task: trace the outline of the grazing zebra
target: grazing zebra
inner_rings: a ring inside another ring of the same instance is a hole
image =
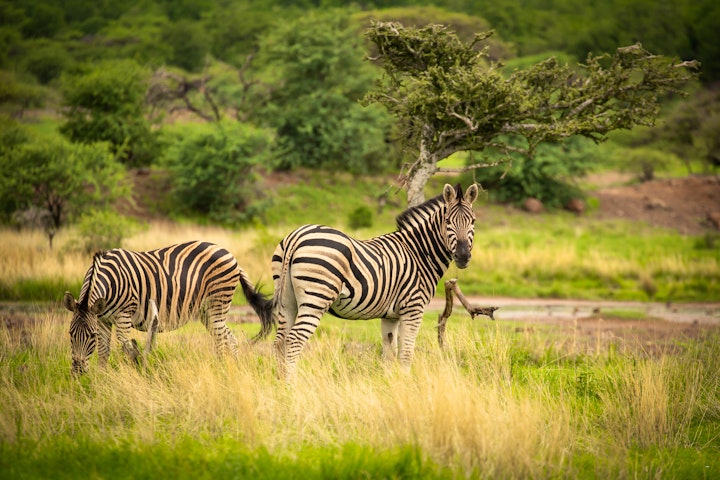
[[[434,294],[438,282],[453,260],[459,268],[467,268],[473,243],[475,216],[471,207],[478,194],[477,185],[471,185],[463,195],[461,187],[446,184],[441,195],[407,210],[396,218],[397,231],[367,240],[357,240],[336,229],[319,225],[305,225],[292,232],[280,242],[272,258],[272,268],[275,291],[273,299],[265,306],[273,311],[271,316],[261,315],[262,329],[256,338],[264,338],[277,323],[277,332],[274,345],[281,376],[290,380],[294,378],[298,358],[306,342],[315,331],[322,315],[328,311],[337,317],[354,320],[381,318],[384,357],[391,358],[398,357],[403,368],[408,369],[412,361],[415,343],[425,308]]]
[[[185,324],[197,315],[214,338],[217,352],[237,354],[237,340],[226,325],[226,318],[234,293],[239,282],[248,301],[258,314],[270,311],[265,305],[270,303],[261,293],[257,292],[231,253],[225,249],[211,243],[195,241],[144,252],[136,252],[120,249],[96,253],[86,274],[77,302],[70,292],[65,293],[63,301],[65,307],[73,313],[70,329],[72,357],[72,372],[79,375],[87,371],[88,358],[97,347],[100,365],[105,365],[110,354],[110,343],[113,323],[117,328],[117,336],[123,348],[133,359],[137,359],[140,353],[134,340],[129,339],[130,328],[148,332],[145,353],[152,348],[155,332],[173,330]]]

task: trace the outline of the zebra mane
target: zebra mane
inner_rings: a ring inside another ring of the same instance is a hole
[[[398,230],[409,228],[412,228],[413,220],[417,221],[419,219],[426,219],[430,217],[430,215],[438,211],[444,203],[443,197],[442,195],[438,195],[417,206],[407,209],[396,217],[396,226]]]
[[[97,274],[100,264],[101,259],[105,255],[106,251],[97,251],[93,256],[93,260],[91,268],[92,272],[87,279],[81,291],[79,305],[85,308],[89,307],[88,303],[89,303],[90,294],[94,286],[97,281]]]

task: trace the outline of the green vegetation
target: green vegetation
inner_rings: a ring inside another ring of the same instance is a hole
[[[171,145],[163,164],[169,173],[170,193],[170,203],[180,206],[167,213],[189,217],[205,217],[210,221],[222,224],[235,224],[247,221],[255,216],[258,203],[251,205],[254,180],[253,167],[265,163],[272,137],[271,132],[235,122],[218,122],[205,125],[173,129],[167,140]]]
[[[682,83],[667,71],[680,75],[682,68],[660,69],[668,62],[699,60],[704,66],[699,80],[708,86],[717,78],[716,21],[710,0],[653,7],[646,2],[630,5],[621,0],[592,4],[551,0],[503,0],[489,8],[469,2],[432,1],[429,5],[408,6],[403,2],[384,2],[372,11],[330,0],[319,9],[306,2],[253,2],[229,6],[213,0],[185,2],[130,1],[117,6],[48,0],[3,0],[0,4],[0,111],[15,118],[37,119],[37,108],[64,118],[59,130],[75,143],[107,141],[124,166],[160,166],[176,153],[178,139],[167,133],[168,123],[179,118],[200,130],[199,122],[236,121],[242,129],[271,128],[273,138],[257,156],[267,170],[309,168],[365,174],[413,170],[399,146],[411,144],[440,158],[461,147],[435,144],[436,137],[459,135],[463,119],[479,119],[470,142],[463,143],[470,161],[495,163],[500,153],[534,149],[537,142],[556,141],[574,133],[591,137],[653,120],[659,112],[667,126],[649,133],[631,133],[631,142],[617,150],[618,168],[639,169],[644,178],[680,159],[689,171],[708,170],[717,162],[717,99],[711,87],[689,86],[696,99],[685,105],[662,93]],[[562,146],[545,149],[534,159],[514,158],[511,171],[484,171],[484,180],[501,190],[493,198],[517,203],[532,195],[542,198],[551,208],[581,193],[568,186],[588,167],[606,169],[609,163],[602,157]],[[420,43],[433,46],[420,64],[409,62],[385,72],[401,95],[374,85],[392,56],[365,37],[372,20],[403,23],[410,32],[435,24],[448,25],[450,34]],[[262,208],[250,208],[246,201],[229,202],[223,189],[206,188],[219,198],[205,199],[216,206],[199,208],[197,196],[179,195],[164,203],[174,218],[212,212],[210,222],[256,221]],[[469,45],[477,33],[495,31],[470,48],[455,49],[452,55],[444,54],[442,38],[456,38]],[[399,99],[411,106],[393,119],[380,106],[392,108]],[[592,80],[587,88],[570,81],[583,71]],[[362,107],[357,101],[373,91],[378,104]],[[425,125],[435,134],[416,142]],[[530,119],[537,124],[527,132],[518,133]],[[647,99],[660,95],[662,110]],[[220,204],[237,210],[219,214]],[[630,156],[628,152],[642,145],[643,151]]]
[[[64,115],[67,121],[58,130],[71,141],[80,143],[109,142],[113,152],[126,166],[141,166],[151,164],[160,151],[155,134],[151,131],[149,122],[144,118],[144,99],[149,73],[134,61],[128,60],[105,62],[81,72],[67,75],[63,80]]]
[[[156,351],[138,368],[127,363],[116,345],[106,370],[99,369],[94,359],[89,374],[81,379],[71,377],[66,316],[49,311],[20,331],[0,324],[0,405],[0,475],[4,478],[74,478],[82,475],[128,478],[171,475],[181,478],[294,478],[299,470],[308,478],[575,478],[626,477],[711,478],[720,474],[720,373],[715,367],[720,360],[720,338],[709,332],[651,355],[644,351],[644,345],[540,326],[531,334],[505,322],[492,323],[457,314],[453,319],[444,351],[437,348],[430,314],[421,332],[413,370],[406,375],[381,359],[377,322],[349,322],[326,316],[302,360],[298,383],[290,389],[276,378],[270,345],[247,345],[237,359],[215,358],[210,338],[198,323],[159,336]],[[254,333],[257,325],[230,325],[240,337]]]
[[[7,221],[13,214],[32,208],[46,210],[50,221],[46,227],[56,230],[90,209],[108,207],[114,200],[127,194],[129,186],[125,181],[125,170],[110,152],[107,143],[80,144],[71,143],[57,135],[39,142],[30,135],[23,142],[12,145],[0,155],[0,169],[13,174],[4,175],[0,182],[0,203],[5,208],[0,214]]]

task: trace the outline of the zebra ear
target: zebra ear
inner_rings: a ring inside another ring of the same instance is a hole
[[[92,313],[96,315],[100,315],[104,309],[107,303],[105,298],[99,298],[99,299],[95,301],[90,310],[91,312]]]
[[[63,298],[63,304],[67,310],[72,311],[70,312],[75,312],[77,305],[75,300],[73,296],[70,292],[66,291]]]
[[[450,203],[456,200],[457,195],[456,192],[455,188],[451,185],[449,184],[445,184],[443,191],[443,198],[445,202],[446,203]]]
[[[473,183],[466,191],[464,197],[464,201],[469,203],[471,204],[477,199],[478,195],[478,189],[477,184]]]

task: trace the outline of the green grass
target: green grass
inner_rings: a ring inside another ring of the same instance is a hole
[[[266,479],[306,479],[397,478],[415,479],[432,478],[452,478],[450,472],[424,457],[420,449],[410,446],[392,446],[380,451],[366,446],[349,443],[339,447],[304,447],[291,457],[272,453],[265,448],[249,449],[241,442],[229,437],[207,440],[184,437],[168,443],[153,443],[140,446],[130,438],[112,446],[81,438],[53,442],[49,447],[24,441],[16,445],[0,444],[0,478],[17,479],[44,478],[70,479],[88,477],[127,479],[148,478],[205,479],[229,478]]]

